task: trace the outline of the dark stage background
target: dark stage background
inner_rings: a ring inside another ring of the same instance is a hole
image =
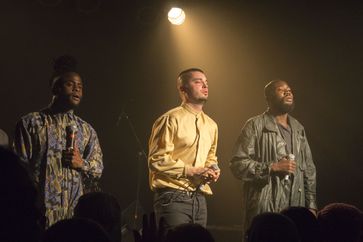
[[[263,88],[267,81],[276,78],[288,80],[295,91],[297,105],[293,115],[304,124],[314,156],[318,174],[318,206],[322,207],[331,202],[347,202],[363,208],[363,161],[362,95],[363,57],[363,4],[358,2],[310,1],[209,1],[193,0],[180,2],[186,13],[187,19],[185,24],[179,27],[170,25],[166,17],[170,2],[166,1],[76,0],[5,0],[0,3],[1,53],[0,57],[1,109],[0,127],[12,136],[15,123],[23,114],[41,109],[49,103],[51,97],[48,81],[52,73],[52,59],[62,54],[72,54],[78,59],[80,72],[84,80],[85,96],[81,106],[77,113],[94,126],[99,136],[103,150],[105,167],[102,185],[104,190],[115,195],[124,210],[135,200],[138,164],[142,168],[140,202],[144,211],[151,211],[152,196],[147,183],[147,166],[145,160],[138,161],[139,148],[125,117],[115,126],[119,115],[123,110],[127,113],[145,150],[153,121],[164,112],[180,103],[175,85],[176,76],[182,69],[194,66],[205,70],[209,79],[210,97],[205,110],[219,125],[220,136],[218,154],[223,174],[219,182],[213,186],[215,194],[209,201],[209,224],[219,233],[234,233],[238,238],[238,232],[227,232],[240,223],[240,184],[231,175],[228,165],[233,145],[243,124],[250,117],[265,111]]]

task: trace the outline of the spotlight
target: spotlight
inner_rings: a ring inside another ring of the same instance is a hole
[[[176,7],[172,8],[171,9],[168,13],[168,19],[172,24],[177,25],[182,25],[185,20],[185,12],[180,8],[174,8]]]

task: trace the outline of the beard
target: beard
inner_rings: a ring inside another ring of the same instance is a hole
[[[284,114],[289,113],[293,111],[295,107],[295,102],[289,103],[284,103],[284,101],[283,99],[277,100],[276,99],[271,103],[273,104],[273,108],[280,114]]]
[[[207,102],[208,96],[204,96],[199,94],[200,93],[194,93],[188,94],[187,92],[186,97],[186,99],[191,102],[197,104],[205,104],[203,103]]]
[[[196,99],[198,100],[197,101],[201,103],[203,103],[207,102],[207,99],[209,98],[205,97],[200,97]]]

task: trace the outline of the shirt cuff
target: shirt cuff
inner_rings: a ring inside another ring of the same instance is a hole
[[[188,165],[185,165],[183,171],[182,175],[179,177],[180,179],[180,177],[187,178],[187,170],[192,166]]]

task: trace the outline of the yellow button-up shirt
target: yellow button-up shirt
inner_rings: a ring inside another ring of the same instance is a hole
[[[213,193],[208,185],[202,185],[201,179],[190,179],[185,176],[185,170],[187,166],[202,167],[209,167],[213,164],[218,163],[216,155],[218,136],[218,131],[217,124],[208,116],[203,112],[197,112],[185,103],[180,106],[173,109],[164,114],[156,120],[153,126],[149,142],[149,154],[148,158],[149,172],[149,180],[151,189],[154,190],[158,188],[173,188],[182,190],[193,191],[199,186],[204,193],[211,194]]]

